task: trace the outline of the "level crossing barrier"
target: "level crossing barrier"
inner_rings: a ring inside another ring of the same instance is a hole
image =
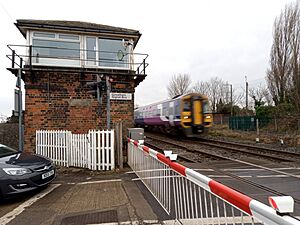
[[[285,225],[291,225],[293,224],[300,225],[300,221],[288,215],[281,216],[272,208],[224,185],[216,181],[178,163],[170,160],[170,158],[138,142],[128,138],[128,163],[139,178],[145,185],[167,213],[176,220],[183,224],[187,223],[192,224],[246,224]]]

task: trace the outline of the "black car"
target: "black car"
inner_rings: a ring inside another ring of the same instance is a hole
[[[51,160],[41,156],[24,152],[20,152],[7,146],[0,144],[0,197],[7,197],[12,196],[16,194],[27,192],[49,184],[55,177],[56,175],[55,167]]]

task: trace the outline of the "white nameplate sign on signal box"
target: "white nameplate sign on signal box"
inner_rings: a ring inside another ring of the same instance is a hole
[[[130,93],[110,93],[110,99],[115,100],[132,100],[132,94]]]

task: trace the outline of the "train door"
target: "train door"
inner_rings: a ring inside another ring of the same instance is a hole
[[[200,96],[193,96],[192,99],[192,122],[193,126],[197,126],[202,125],[202,119],[203,121],[202,114],[202,107],[201,100]]]
[[[192,118],[191,117],[191,110],[192,106],[191,103],[191,99],[190,95],[182,98],[182,105],[181,110],[182,108],[181,117],[181,124],[183,128],[187,128],[191,127]]]
[[[162,104],[158,104],[160,105],[157,105],[157,116],[162,116],[163,115],[162,112]]]
[[[174,103],[172,100],[169,104],[169,124],[172,126],[176,125],[174,123]]]

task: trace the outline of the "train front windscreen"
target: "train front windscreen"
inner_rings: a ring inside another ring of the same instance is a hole
[[[204,122],[204,126],[206,127],[210,127],[212,125],[213,119],[210,106],[208,101],[203,101],[203,105],[202,108],[203,106]]]

